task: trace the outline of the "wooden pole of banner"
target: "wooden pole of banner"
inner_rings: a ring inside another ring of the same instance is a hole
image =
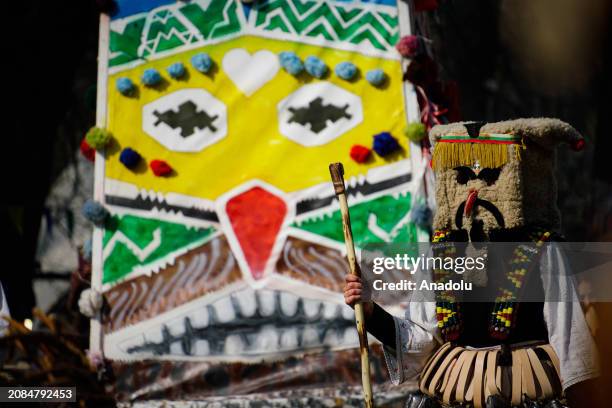
[[[349,210],[347,201],[343,165],[340,163],[333,163],[329,165],[329,169],[334,188],[335,193],[339,201],[343,225],[343,229],[350,273],[357,276],[361,275],[359,267],[356,261],[355,251],[350,220]],[[366,408],[374,408],[372,389],[370,375],[369,352],[363,305],[362,303],[357,303],[354,308],[357,328],[359,338],[360,348],[362,382],[365,405]]]

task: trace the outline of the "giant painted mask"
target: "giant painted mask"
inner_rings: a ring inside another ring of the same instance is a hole
[[[309,352],[350,349],[358,344],[351,310],[343,304],[340,291],[346,269],[341,221],[327,169],[329,162],[344,161],[358,247],[370,242],[404,242],[428,239],[426,234],[410,222],[409,212],[413,202],[409,144],[401,134],[406,123],[401,66],[393,46],[399,36],[398,9],[394,1],[369,2],[267,1],[246,9],[236,0],[176,2],[155,1],[143,9],[142,2],[119,1],[119,13],[112,19],[108,83],[108,128],[115,137],[105,154],[103,175],[95,181],[103,186],[105,203],[112,213],[100,246],[103,252],[102,289],[111,309],[103,329],[105,357],[125,361],[158,359],[221,362],[276,360]],[[352,162],[348,153],[354,144],[371,146],[374,134],[388,132],[399,140],[401,149],[385,158],[375,154],[365,163]],[[292,50],[302,61],[314,55],[328,66],[328,72],[319,79],[306,72],[293,76],[280,65],[279,53]],[[127,169],[119,160],[121,149],[135,149],[144,159],[136,169]],[[359,68],[355,79],[342,80],[333,69],[347,60]],[[158,178],[146,164],[161,159],[174,168],[171,174]],[[383,70],[387,80],[375,87],[364,78],[373,69]],[[207,73],[200,72],[192,63],[204,53],[214,62]],[[144,86],[141,79],[152,68],[162,75],[160,84]],[[120,78],[130,79],[137,88],[127,96],[115,88]],[[166,70],[179,62],[186,68],[185,74],[175,79]]]

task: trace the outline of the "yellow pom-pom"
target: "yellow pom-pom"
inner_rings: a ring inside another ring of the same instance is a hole
[[[112,134],[107,130],[103,128],[96,127],[92,127],[87,133],[85,137],[86,141],[87,141],[88,145],[97,150],[99,150],[103,148],[109,143],[112,138]]]
[[[426,137],[427,133],[425,125],[419,122],[412,122],[407,125],[404,131],[405,134],[410,141],[417,143]]]

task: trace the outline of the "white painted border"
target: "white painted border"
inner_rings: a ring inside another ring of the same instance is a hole
[[[100,17],[98,52],[97,90],[96,105],[96,126],[105,128],[107,123],[107,94],[108,74],[110,19],[109,15],[102,13]],[[101,291],[102,286],[103,268],[103,228],[94,225],[92,241],[92,265],[91,286],[92,290]],[[104,204],[105,152],[96,151],[94,173],[94,200]],[[100,353],[103,349],[103,338],[101,328],[101,317],[99,311],[97,316],[90,321],[90,351],[93,353]]]

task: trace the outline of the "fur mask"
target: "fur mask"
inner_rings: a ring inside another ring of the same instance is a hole
[[[480,122],[464,122],[437,126],[431,129],[430,138],[433,149],[432,166],[436,172],[437,182],[436,196],[437,210],[434,220],[434,229],[467,230],[471,237],[483,237],[496,230],[533,226],[555,230],[559,228],[560,216],[556,204],[557,194],[554,176],[555,146],[561,142],[569,143],[574,150],[581,150],[584,145],[584,140],[573,127],[557,119],[531,118],[484,124]]]

